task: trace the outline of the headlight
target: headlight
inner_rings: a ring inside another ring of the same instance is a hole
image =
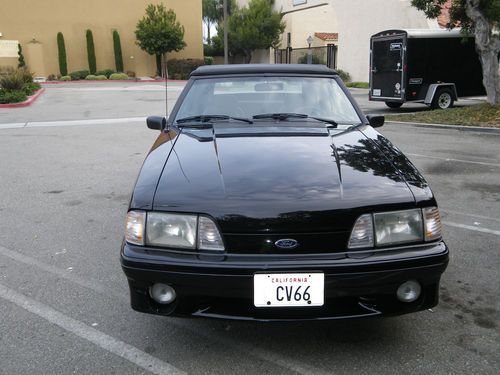
[[[359,217],[354,224],[348,244],[348,249],[355,249],[368,248],[376,246],[384,246],[405,243],[431,241],[441,238],[441,223],[438,207],[426,207],[428,208],[368,214],[364,214]]]
[[[225,250],[222,238],[217,226],[213,220],[208,217],[195,214],[185,214],[135,211],[131,211],[127,213],[126,236],[126,241],[133,244],[140,245],[149,245],[163,247],[185,249],[194,249],[214,251],[223,251]]]
[[[195,249],[196,245],[196,237],[197,215],[191,215],[164,213],[148,212],[147,217],[146,244],[157,246],[163,246],[175,248]]]
[[[423,241],[423,234],[422,213],[420,209],[412,209],[414,210],[398,211],[374,214],[374,220],[376,244],[378,246],[409,242]]]
[[[144,245],[144,236],[145,220],[146,214],[142,211],[128,211],[126,219],[125,238],[127,242],[138,245]]]

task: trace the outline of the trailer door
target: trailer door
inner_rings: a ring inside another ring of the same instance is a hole
[[[375,100],[379,99],[384,100],[404,101],[404,82],[403,78],[404,54],[405,39],[403,35],[399,35],[391,38],[372,38],[371,52],[370,83],[370,98]]]

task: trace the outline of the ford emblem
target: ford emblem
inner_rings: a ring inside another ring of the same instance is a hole
[[[296,248],[299,244],[298,241],[297,241],[293,239],[281,239],[275,242],[275,246],[276,246],[282,249],[292,249]]]

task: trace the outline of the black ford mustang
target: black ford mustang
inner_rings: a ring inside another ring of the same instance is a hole
[[[448,250],[441,237],[441,223],[436,201],[424,178],[404,155],[374,128],[383,125],[382,116],[365,117],[336,73],[326,67],[309,65],[233,65],[200,67],[193,73],[168,120],[158,117],[148,117],[148,126],[161,132],[145,161],[135,186],[126,219],[126,231],[121,253],[121,263],[129,283],[132,308],[146,313],[256,320],[326,319],[401,314],[431,308],[437,304],[440,278],[448,263]]]

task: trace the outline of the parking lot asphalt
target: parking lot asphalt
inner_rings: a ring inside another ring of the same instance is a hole
[[[441,302],[434,310],[399,317],[379,319],[281,324],[265,324],[157,317],[133,312],[129,306],[126,280],[120,268],[118,257],[128,199],[140,166],[157,133],[148,129],[140,118],[149,114],[161,114],[163,109],[162,86],[119,85],[51,87],[31,108],[0,110],[0,374],[96,373],[217,374],[346,374],[496,374],[500,372],[499,349],[500,299],[498,288],[500,255],[500,135],[449,129],[435,129],[393,124],[384,125],[380,130],[409,157],[429,181],[439,203],[444,223],[444,237],[451,250],[450,264],[442,279]],[[46,121],[46,125],[39,127],[1,128],[2,124]],[[85,119],[111,119],[123,117],[129,121],[96,123]],[[71,126],[61,120],[84,120]],[[361,103],[367,113],[377,109],[367,107]]]

